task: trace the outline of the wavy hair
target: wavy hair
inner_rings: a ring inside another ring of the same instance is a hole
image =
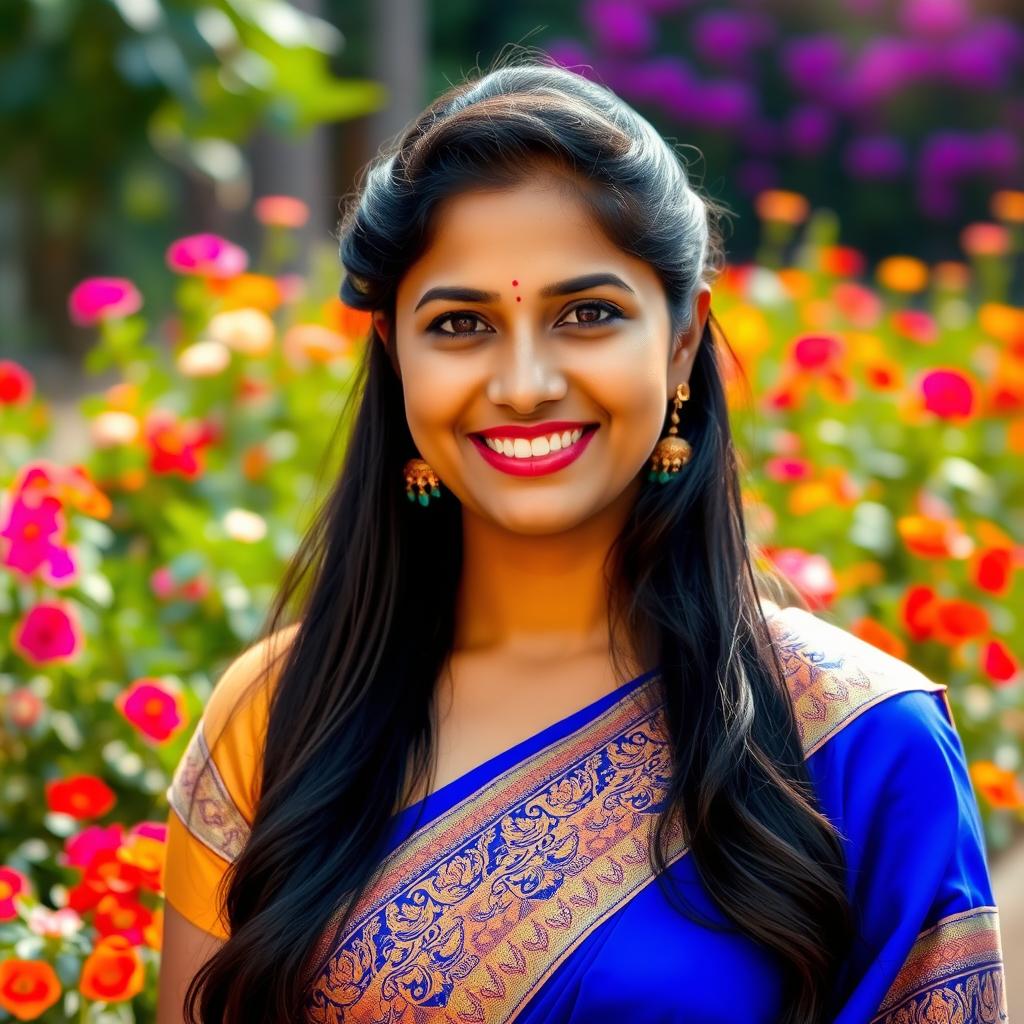
[[[341,469],[288,567],[268,615],[264,635],[276,635],[290,608],[296,613],[270,705],[257,804],[248,842],[223,879],[230,937],[193,978],[186,997],[188,1021],[253,1023],[294,1021],[324,954],[321,938],[330,923],[338,937],[382,862],[391,816],[433,771],[432,693],[453,645],[455,599],[462,561],[460,505],[452,498],[421,507],[407,502],[400,469],[417,452],[404,415],[403,391],[392,351],[371,329],[349,401],[358,405]],[[694,448],[686,469],[664,485],[645,487],[608,556],[609,630],[617,621],[654,644],[672,751],[671,781],[650,842],[650,864],[673,907],[693,917],[666,869],[670,833],[679,827],[708,895],[737,929],[776,955],[785,978],[784,1024],[811,1024],[828,1019],[839,965],[853,938],[842,845],[813,793],[782,668],[758,596],[794,597],[748,545],[722,371],[729,347],[712,312],[703,331],[679,428]],[[564,170],[610,240],[652,265],[664,286],[673,332],[688,326],[698,284],[717,275],[725,258],[720,223],[724,208],[698,194],[678,153],[638,113],[602,85],[527,53],[447,90],[366,167],[340,223],[341,299],[358,309],[394,311],[397,283],[428,244],[437,202],[477,183],[520,183],[542,164]]]

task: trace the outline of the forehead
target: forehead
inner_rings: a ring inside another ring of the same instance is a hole
[[[399,287],[399,297],[421,287],[436,284],[486,284],[498,288],[519,280],[524,288],[592,270],[613,269],[632,276],[640,286],[658,283],[651,265],[619,248],[605,233],[581,195],[568,181],[539,177],[509,188],[495,189],[472,188],[444,199],[434,210],[426,249],[407,271]]]

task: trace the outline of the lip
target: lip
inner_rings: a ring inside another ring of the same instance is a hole
[[[510,475],[527,477],[545,475],[563,468],[576,460],[583,452],[598,429],[598,425],[588,425],[576,424],[583,427],[584,432],[578,441],[568,447],[544,456],[537,456],[521,459],[513,458],[499,454],[490,449],[478,433],[470,435],[472,441],[486,461],[495,468]],[[505,433],[496,435],[501,437],[523,436]],[[552,426],[550,432],[555,433],[558,426]],[[571,429],[567,426],[563,429]]]
[[[594,426],[596,424],[579,421],[550,421],[543,423],[528,425],[511,425],[488,428],[484,430],[473,432],[475,434],[495,438],[521,438],[530,439],[540,436]]]

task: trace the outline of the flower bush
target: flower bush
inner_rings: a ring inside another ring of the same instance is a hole
[[[151,326],[130,280],[83,281],[69,300],[69,313],[97,325],[89,369],[116,372],[117,382],[81,401],[89,431],[84,458],[70,466],[46,454],[52,415],[26,370],[0,361],[0,629],[9,639],[0,659],[0,1020],[152,1021],[161,938],[166,788],[218,673],[254,636],[285,564],[343,453],[335,432],[369,322],[336,300],[336,256],[324,252],[306,280],[249,267],[249,254],[226,239],[201,234],[177,241],[167,252],[168,271],[179,275],[175,316]],[[757,197],[764,237],[758,263],[729,267],[715,287],[713,307],[736,357],[726,361],[729,396],[744,461],[744,492],[751,534],[813,608],[948,685],[993,851],[1005,847],[1024,811],[1020,756],[1024,729],[1020,635],[1024,428],[1024,312],[1007,299],[1008,275],[1022,248],[1020,193],[997,193],[991,222],[965,231],[966,261],[931,266],[896,255],[867,272],[862,255],[837,243],[835,219],[792,194],[768,191]],[[265,197],[255,212],[270,234],[265,253],[279,252],[304,212],[290,197]]]

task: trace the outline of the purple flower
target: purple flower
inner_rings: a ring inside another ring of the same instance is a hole
[[[734,128],[748,122],[756,111],[756,102],[753,92],[745,83],[734,80],[720,80],[704,83],[699,90],[694,116],[697,122],[713,128]]]
[[[736,172],[736,179],[738,186],[745,194],[753,196],[765,190],[777,186],[779,179],[777,166],[769,162],[755,159],[746,161],[739,165]]]
[[[975,142],[975,159],[977,169],[998,177],[1007,177],[1019,170],[1022,158],[1021,144],[1013,134],[1001,129],[994,129],[977,136]]]
[[[968,25],[970,14],[963,0],[904,0],[900,16],[901,23],[906,31],[913,35],[938,36],[949,36],[962,31]]]
[[[846,46],[839,37],[825,34],[794,39],[783,47],[781,59],[784,72],[795,89],[819,97],[823,88],[827,88],[838,79],[846,58]]]
[[[619,78],[621,94],[636,103],[658,103],[669,112],[690,115],[696,95],[697,82],[687,62],[680,58],[661,57],[624,69]]]
[[[921,41],[883,36],[868,43],[858,56],[845,85],[845,107],[850,109],[885,100],[906,87],[932,75],[937,69],[939,56],[934,49]]]
[[[850,177],[868,180],[886,180],[899,177],[907,167],[907,154],[904,144],[897,138],[881,135],[860,137],[851,141],[847,146],[843,155],[843,164]]]
[[[584,18],[591,28],[601,46],[612,53],[636,55],[650,49],[654,34],[653,25],[646,12],[635,5],[621,0],[589,0],[584,10]]]
[[[1019,65],[1024,56],[1024,43],[1020,32],[1012,25],[999,19],[988,19],[964,37],[951,41],[944,55],[944,67],[950,82],[963,87],[991,91],[996,91],[1006,87],[1012,68]]]
[[[696,51],[709,62],[733,70],[738,70],[746,65],[755,49],[769,41],[773,34],[773,25],[760,14],[725,10],[711,10],[697,17],[692,24],[691,31]]]
[[[919,155],[919,166],[922,177],[939,179],[945,182],[950,182],[971,172],[975,166],[975,140],[967,134],[951,131],[940,131],[929,137],[922,146]]]
[[[819,106],[803,105],[791,111],[786,123],[786,137],[791,147],[801,155],[812,156],[820,154],[828,144],[834,132],[835,126],[835,118],[831,112]]]
[[[546,52],[550,60],[555,64],[565,68],[575,69],[581,65],[591,66],[593,62],[592,56],[582,44],[574,40],[556,40],[546,45]]]

